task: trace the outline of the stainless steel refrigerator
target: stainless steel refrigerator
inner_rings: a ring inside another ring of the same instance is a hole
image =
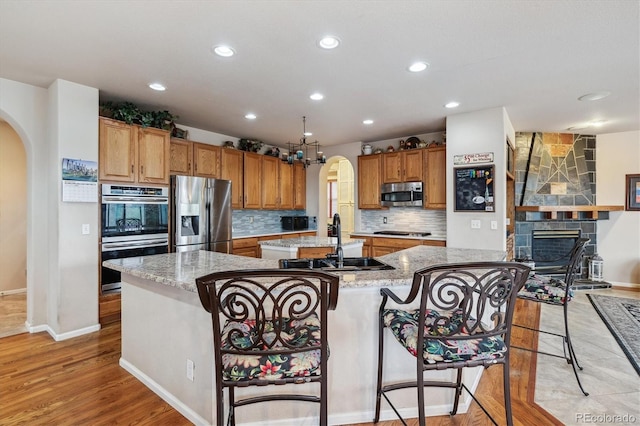
[[[232,253],[232,220],[231,197],[231,181],[188,176],[172,176],[170,194],[170,216],[169,243],[170,251],[177,252],[196,250],[206,250],[227,253]]]

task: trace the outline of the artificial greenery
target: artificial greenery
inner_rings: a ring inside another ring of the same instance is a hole
[[[264,143],[262,141],[245,139],[246,138],[241,138],[243,139],[239,139],[239,143],[238,146],[240,150],[250,152],[258,152],[262,147]]]
[[[166,110],[160,111],[144,111],[134,104],[130,102],[125,102],[115,103],[110,101],[100,102],[100,115],[106,117],[126,122],[128,124],[137,124],[143,127],[152,127],[167,130],[173,130],[175,127],[175,120],[180,118]]]

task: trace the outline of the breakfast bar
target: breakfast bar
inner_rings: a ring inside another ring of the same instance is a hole
[[[195,424],[211,424],[215,421],[213,371],[212,329],[210,315],[201,306],[195,283],[195,278],[217,271],[244,269],[278,268],[278,260],[250,258],[207,251],[193,251],[105,261],[103,265],[122,272],[122,349],[120,365],[141,381]],[[380,301],[380,287],[392,287],[399,296],[408,292],[415,271],[433,264],[505,260],[505,253],[501,251],[460,249],[428,246],[418,246],[377,258],[395,269],[387,270],[351,271],[335,272],[341,277],[337,309],[329,313],[329,424],[371,423],[375,404],[375,376],[377,357],[378,312]],[[238,424],[270,425],[317,424],[318,409],[314,404],[299,404],[292,401],[246,407],[236,413]],[[412,356],[398,345],[392,345],[385,360],[392,360],[385,367],[385,377],[390,380],[403,380],[415,374]],[[426,388],[427,416],[449,413],[453,400],[453,392]],[[417,417],[415,392],[407,390],[397,392],[397,406],[404,417]],[[465,371],[464,382],[474,390],[482,374],[481,367]],[[380,419],[395,419],[395,414],[384,404]],[[434,378],[450,378],[451,372],[431,372]],[[470,399],[466,394],[460,406],[461,411],[468,407]],[[256,389],[243,389],[242,395],[253,395]],[[292,386],[311,386],[315,383]]]

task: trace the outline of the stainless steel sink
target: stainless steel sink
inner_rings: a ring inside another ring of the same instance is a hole
[[[347,257],[343,259],[343,267],[337,268],[337,259],[327,258],[314,258],[292,259],[279,259],[279,268],[284,269],[318,269],[328,271],[374,271],[395,269],[394,267],[371,257]]]

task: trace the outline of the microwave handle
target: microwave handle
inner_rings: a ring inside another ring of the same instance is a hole
[[[103,204],[164,204],[168,204],[168,198],[156,197],[142,198],[121,196],[123,197],[115,197],[111,196],[107,197],[103,196],[102,201]]]

